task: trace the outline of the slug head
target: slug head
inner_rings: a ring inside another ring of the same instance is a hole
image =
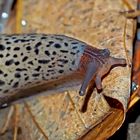
[[[85,77],[80,89],[79,94],[82,96],[86,94],[86,90],[87,90],[89,84],[94,81],[98,92],[102,90],[102,85],[101,81],[103,77],[109,73],[112,67],[113,68],[119,66],[124,66],[126,65],[126,61],[125,59],[115,58],[110,56],[110,51],[108,49],[98,50],[98,51],[90,48],[90,52],[89,49],[85,50],[85,54],[83,55],[87,55],[85,57],[89,58],[85,60],[89,60],[86,63],[86,72]],[[90,55],[87,54],[89,53]],[[92,57],[91,55],[92,53]]]

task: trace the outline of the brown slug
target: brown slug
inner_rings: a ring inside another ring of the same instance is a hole
[[[108,49],[98,49],[91,46],[83,42],[73,38],[62,35],[56,35],[34,34],[27,34],[7,35],[1,34],[0,37],[0,107],[4,106],[4,105],[16,100],[26,97],[31,96],[25,93],[24,94],[24,89],[41,83],[45,81],[45,86],[52,85],[49,83],[54,83],[68,76],[75,80],[78,76],[80,77],[81,87],[78,93],[82,96],[86,94],[88,85],[95,80],[95,84],[98,91],[102,89],[101,80],[103,76],[109,72],[112,67],[118,66],[122,66],[126,65],[125,59],[115,58],[110,56],[110,53]]]

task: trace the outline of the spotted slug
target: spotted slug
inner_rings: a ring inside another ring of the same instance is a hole
[[[110,56],[110,51],[107,49],[98,49],[91,46],[83,42],[73,38],[62,35],[56,35],[34,34],[26,34],[8,35],[2,34],[0,37],[0,107],[19,99],[30,96],[30,89],[28,93],[24,92],[24,91],[42,83],[45,83],[45,87],[51,87],[51,84],[56,83],[60,83],[61,79],[64,82],[71,82],[66,78],[71,77],[72,81],[80,79],[81,87],[79,90],[79,94],[82,96],[88,92],[88,86],[94,81],[97,89],[101,91],[102,87],[101,81],[102,77],[109,73],[111,68],[117,66],[122,66],[126,65],[125,59],[115,58]],[[39,92],[38,88],[35,89]]]

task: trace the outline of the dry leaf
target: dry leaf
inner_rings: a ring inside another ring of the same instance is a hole
[[[22,27],[23,33],[32,32],[42,33],[65,34],[79,39],[98,48],[109,48],[112,56],[126,58],[128,65],[127,67],[118,67],[112,70],[108,76],[103,79],[103,92],[99,94],[94,90],[91,96],[83,98],[78,95],[79,87],[67,91],[59,94],[57,90],[54,95],[35,97],[21,105],[17,111],[19,116],[16,122],[18,126],[17,130],[14,131],[15,135],[17,134],[17,139],[32,140],[64,140],[62,139],[68,140],[83,139],[87,140],[96,139],[100,140],[108,138],[110,136],[118,130],[122,124],[125,118],[125,114],[129,97],[130,79],[131,68],[130,68],[132,56],[132,43],[134,35],[133,29],[134,25],[134,21],[125,17],[119,13],[121,10],[128,10],[128,6],[124,1],[100,0],[95,1],[91,0],[86,1],[82,0],[73,1],[67,0],[40,0],[42,1],[34,0],[23,1],[23,19],[27,22],[26,26]],[[136,8],[136,0],[131,0],[130,6]],[[81,112],[82,108],[85,112]]]

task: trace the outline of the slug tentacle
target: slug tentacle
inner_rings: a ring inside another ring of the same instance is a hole
[[[98,74],[97,76],[96,74],[95,82],[96,86],[99,91],[102,89],[101,77],[102,76]]]
[[[126,64],[126,60],[125,59],[121,59],[112,57],[110,57],[110,60],[109,60],[112,67],[115,66],[125,66]]]
[[[87,69],[84,80],[83,81],[83,82],[79,91],[80,96],[81,96],[85,95],[87,87],[91,81],[95,76],[96,75],[97,67],[95,64],[95,63],[90,62],[87,67]]]

